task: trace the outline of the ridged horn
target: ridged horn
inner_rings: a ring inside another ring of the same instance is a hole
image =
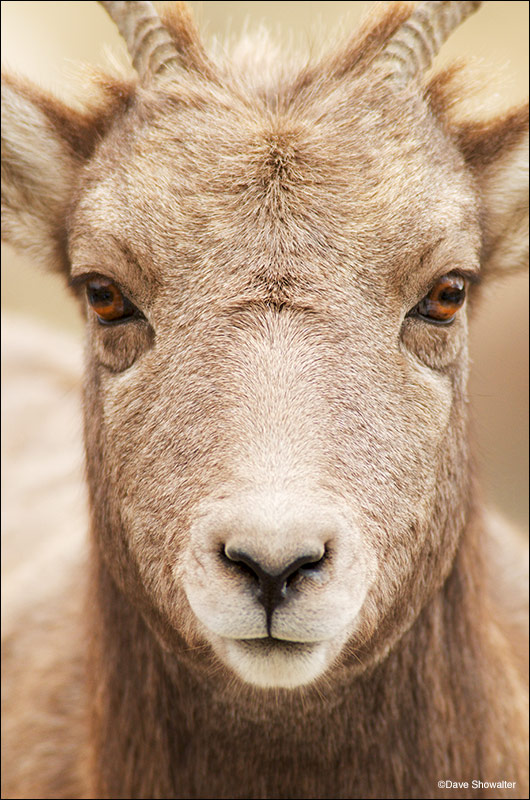
[[[121,2],[107,2],[99,0],[102,5],[117,26],[122,37],[125,41],[135,69],[141,78],[158,75],[168,66],[180,63],[179,55],[171,36],[162,23],[153,3],[142,0],[129,0]]]
[[[410,16],[399,28],[388,41],[383,50],[375,59],[374,64],[381,64],[388,68],[392,79],[403,85],[424,72],[429,68],[442,45],[450,35],[463,21],[480,7],[481,2],[450,0],[427,0],[418,4]]]

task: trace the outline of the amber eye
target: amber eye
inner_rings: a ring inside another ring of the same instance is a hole
[[[439,324],[447,324],[452,322],[459,309],[463,306],[466,295],[466,282],[463,276],[452,273],[438,279],[429,292],[413,310],[411,314],[418,316],[428,321]]]
[[[89,279],[86,285],[87,298],[90,305],[98,317],[98,321],[104,324],[118,322],[129,318],[139,313],[135,307],[123,294],[116,284],[109,279],[102,277],[98,277]]]

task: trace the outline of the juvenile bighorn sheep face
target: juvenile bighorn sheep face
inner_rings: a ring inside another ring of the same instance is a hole
[[[466,442],[467,303],[482,262],[491,262],[513,207],[505,201],[504,214],[488,215],[490,197],[517,160],[517,147],[490,167],[470,163],[478,143],[465,149],[440,121],[440,91],[423,98],[416,73],[432,41],[449,33],[448,15],[468,13],[477,3],[426,4],[403,26],[411,10],[398,4],[375,35],[359,42],[357,53],[304,72],[278,72],[263,82],[259,71],[244,78],[225,69],[212,77],[212,65],[188,47],[200,65],[184,72],[162,27],[162,45],[135,57],[135,66],[158,75],[128,93],[125,105],[97,130],[88,157],[65,155],[78,139],[46,144],[63,163],[64,187],[55,188],[68,224],[50,238],[68,248],[69,279],[86,304],[88,333],[85,401],[88,472],[97,541],[117,585],[140,610],[167,652],[223,665],[246,682],[262,687],[298,687],[336,669],[361,670],[378,658],[401,636],[448,573],[468,509],[469,491]],[[9,101],[48,132],[58,115],[19,88],[9,88],[15,99]],[[400,46],[426,22],[412,65],[402,60]],[[106,3],[122,24],[123,8],[150,6],[146,3]],[[51,183],[41,163],[31,180]],[[444,6],[442,33],[433,17]],[[16,207],[18,184],[13,182],[11,207]],[[167,50],[169,68],[158,62]]]
[[[355,648],[392,613],[402,587],[410,585],[426,551],[452,553],[448,516],[464,513],[465,482],[447,495],[447,473],[461,470],[466,366],[466,285],[477,273],[479,244],[474,195],[456,150],[446,143],[417,100],[404,97],[396,114],[381,89],[371,92],[364,82],[352,83],[348,112],[319,103],[274,114],[221,94],[181,99],[177,87],[160,88],[155,98],[143,95],[108,137],[87,169],[69,236],[73,282],[88,289],[91,433],[86,437],[94,471],[104,462],[108,471],[98,499],[108,531],[120,532],[124,563],[138,571],[142,586],[170,629],[182,631],[183,608],[191,607],[189,626],[246,680],[259,685],[294,686],[319,676],[349,640]],[[421,573],[422,594],[432,588],[432,577]]]

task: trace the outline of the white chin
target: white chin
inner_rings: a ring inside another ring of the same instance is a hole
[[[264,688],[296,688],[307,684],[319,677],[328,666],[327,649],[327,642],[300,643],[266,639],[237,640],[223,639],[223,660],[247,683]]]

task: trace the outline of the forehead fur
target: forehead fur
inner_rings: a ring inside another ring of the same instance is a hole
[[[370,62],[411,9],[411,4],[394,3],[374,15],[350,41],[313,64],[293,58],[275,60],[274,68],[263,61],[259,48],[244,44],[234,59],[211,59],[206,55],[186,6],[172,3],[164,10],[164,20],[178,44],[187,69],[170,71],[154,86],[136,87],[109,125],[87,169],[79,203],[69,222],[75,262],[85,257],[76,250],[81,239],[92,248],[99,237],[109,258],[108,237],[135,244],[134,258],[155,275],[172,274],[176,263],[199,268],[212,276],[221,268],[223,280],[243,279],[238,291],[249,284],[282,282],[283,295],[292,279],[299,286],[337,277],[337,287],[347,291],[350,277],[393,281],[397,273],[407,273],[435,243],[453,238],[463,253],[463,239],[471,255],[478,246],[474,191],[460,152],[448,136],[442,110],[453,106],[440,100],[454,73],[433,83],[433,102],[414,87],[397,92],[370,72]],[[448,268],[453,268],[448,246]]]

